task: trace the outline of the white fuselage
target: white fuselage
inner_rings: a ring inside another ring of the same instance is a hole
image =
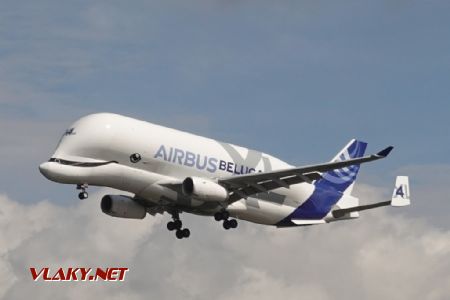
[[[62,138],[51,160],[40,166],[41,172],[48,178],[57,182],[71,184],[86,184],[98,186],[105,186],[133,193],[147,205],[168,205],[175,204],[183,210],[197,214],[210,215],[223,208],[219,204],[181,197],[179,193],[166,186],[171,183],[179,182],[189,176],[194,176],[215,179],[256,172],[264,172],[289,168],[290,165],[270,155],[256,151],[177,130],[114,114],[102,113],[87,116],[75,122]],[[263,224],[275,224],[290,214],[314,192],[314,185],[302,183],[286,188],[279,188],[268,193],[259,194],[236,202],[227,207],[228,211],[237,218]]]

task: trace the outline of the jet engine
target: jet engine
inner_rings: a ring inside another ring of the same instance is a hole
[[[135,201],[130,197],[122,195],[105,195],[101,201],[101,208],[104,213],[111,216],[115,217],[135,219],[143,219],[146,215],[146,208],[140,204]]]
[[[228,191],[222,186],[210,180],[204,178],[196,177],[187,177],[182,184],[182,190],[184,195],[192,197],[202,201],[221,202],[226,200],[229,195]]]

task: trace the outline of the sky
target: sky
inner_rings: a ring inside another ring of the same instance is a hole
[[[2,0],[0,15],[0,279],[0,299],[21,299],[31,295],[72,299],[82,294],[87,298],[108,296],[113,299],[182,298],[192,299],[227,298],[255,299],[292,298],[335,299],[335,295],[344,295],[349,299],[444,299],[450,292],[450,170],[448,129],[450,124],[450,25],[448,1],[339,1],[207,1],[203,0],[185,1],[22,1]],[[363,214],[357,221],[299,229],[278,230],[241,222],[237,231],[225,232],[212,219],[185,215],[192,233],[190,240],[178,241],[164,228],[169,216],[148,217],[143,221],[121,220],[102,215],[98,201],[107,190],[91,188],[92,196],[85,202],[78,201],[74,187],[49,182],[38,173],[38,165],[50,157],[62,133],[78,118],[94,112],[114,112],[267,152],[295,165],[326,162],[353,137],[369,142],[368,151],[375,152],[389,145],[396,146],[390,158],[362,167],[355,192],[364,204],[388,199],[396,175],[410,175],[413,205],[403,209],[381,209]],[[46,285],[32,282],[28,270],[31,265],[73,265],[116,264],[130,266],[128,281],[116,285],[88,284]]]

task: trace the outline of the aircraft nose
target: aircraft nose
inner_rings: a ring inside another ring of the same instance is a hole
[[[43,175],[47,178],[49,177],[50,171],[50,164],[49,162],[45,162],[41,164],[40,163],[39,169],[42,175]]]

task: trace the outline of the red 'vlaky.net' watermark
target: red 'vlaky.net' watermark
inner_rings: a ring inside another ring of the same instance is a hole
[[[101,281],[124,281],[126,274],[129,270],[129,268],[110,267],[106,268],[87,268],[81,267],[71,268],[73,267],[65,268],[61,268],[54,270],[52,270],[48,267],[38,269],[31,266],[30,270],[32,278],[35,282],[40,280],[48,282],[75,281],[94,281],[92,282]]]

